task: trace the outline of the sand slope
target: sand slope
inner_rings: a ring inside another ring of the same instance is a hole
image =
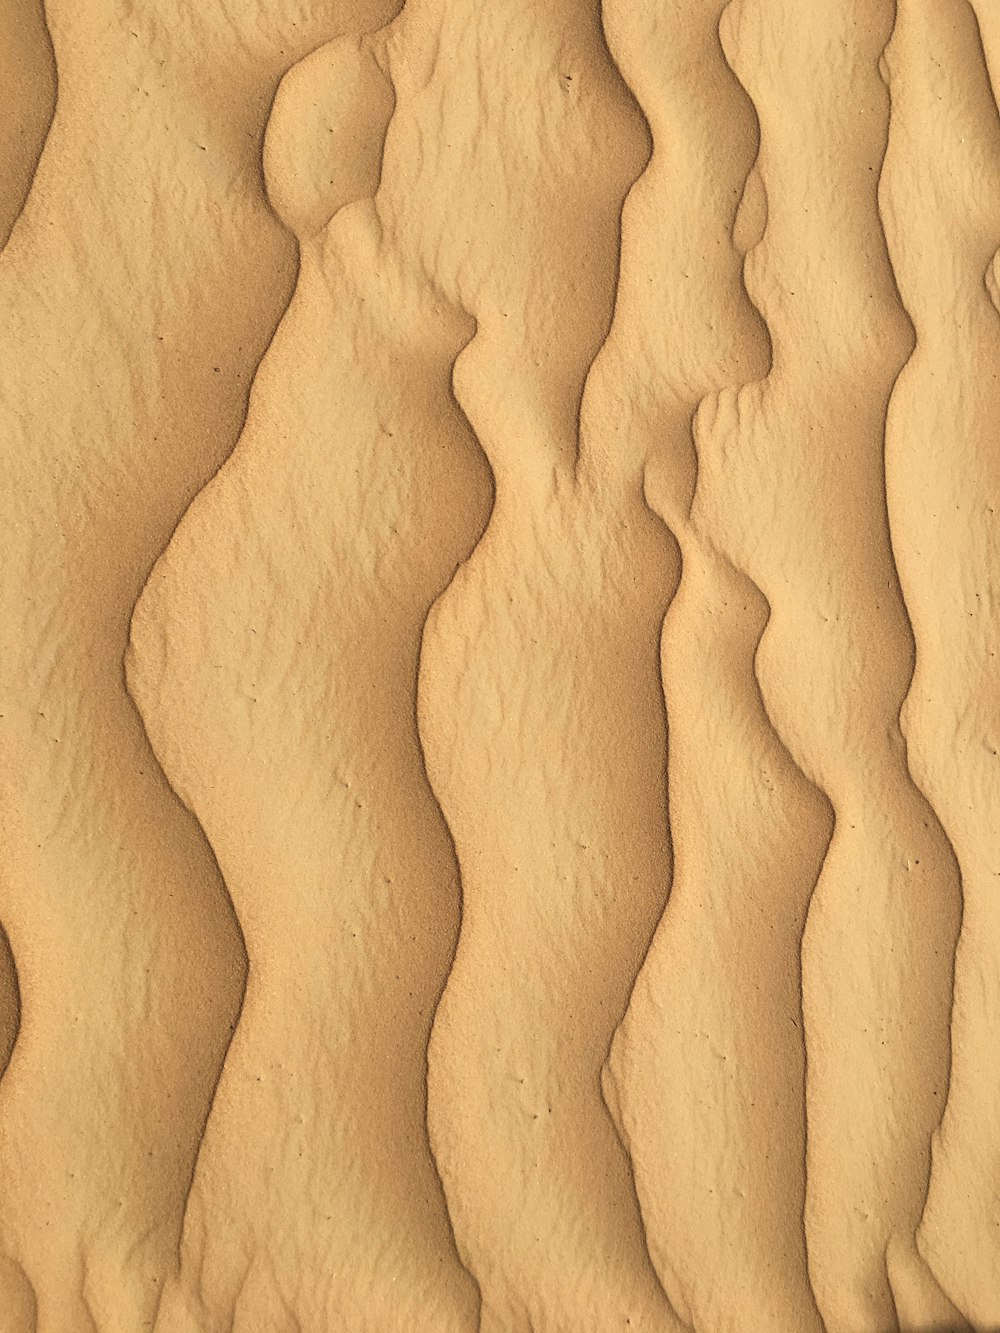
[[[4,578],[0,583],[0,1332],[5,1333],[605,1333],[879,1333],[1000,1328],[997,809],[995,450],[1000,279],[1000,18],[970,0],[732,0],[549,0],[282,0],[270,7],[52,0],[0,6],[0,272]]]

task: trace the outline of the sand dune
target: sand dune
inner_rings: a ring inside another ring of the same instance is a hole
[[[969,0],[843,0],[807,9],[788,0],[549,0],[287,0],[270,7],[27,0],[0,6],[0,307],[8,340],[0,377],[5,472],[0,674],[2,885],[0,901],[0,1327],[3,1333],[605,1333],[899,1333],[1000,1327],[997,851],[995,362],[1000,306],[1000,18]]]

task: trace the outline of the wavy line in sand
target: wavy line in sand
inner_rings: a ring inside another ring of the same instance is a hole
[[[671,719],[670,800],[677,863],[671,900],[647,957],[606,1073],[606,1087],[634,1156],[657,1267],[676,1308],[697,1327],[819,1326],[806,1275],[802,1225],[802,1161],[803,1077],[789,1071],[802,1047],[797,951],[806,905],[826,843],[824,805],[794,767],[762,708],[753,655],[767,617],[766,600],[732,567],[706,527],[689,518],[698,483],[693,414],[706,421],[707,391],[770,361],[768,333],[746,300],[738,257],[764,230],[766,203],[752,165],[759,135],[729,135],[728,158],[719,154],[727,129],[754,110],[727,65],[719,37],[720,5],[685,31],[691,51],[669,25],[631,34],[629,75],[647,114],[669,130],[632,202],[639,250],[630,249],[638,284],[653,261],[641,253],[642,222],[657,241],[657,288],[629,292],[640,311],[646,298],[658,322],[632,330],[621,359],[639,361],[660,402],[631,424],[638,435],[660,440],[645,469],[648,503],[677,536],[685,559],[681,587],[663,623],[663,680]],[[756,916],[761,890],[775,881],[773,922],[792,928],[777,946],[765,918],[756,951],[775,951],[777,967],[757,969],[750,995],[740,998],[742,958],[760,929]],[[773,829],[760,817],[751,831],[733,824],[733,811],[773,811]],[[715,856],[730,868],[729,894],[717,902]],[[762,1002],[776,1009],[745,1032],[741,1015],[760,1012]],[[801,844],[804,825],[814,827],[813,868]],[[714,699],[710,726],[697,700],[707,691]],[[727,1049],[739,1059],[739,1083],[725,1063]],[[743,190],[738,211],[728,187],[735,177]],[[660,81],[639,87],[647,61]],[[727,1253],[725,1277],[717,1281],[717,1254]],[[691,894],[698,894],[697,919],[688,923]],[[766,786],[753,793],[757,771],[769,775]],[[708,940],[719,953],[699,965]],[[793,892],[800,897],[799,925],[790,907]],[[792,829],[787,811],[797,806],[800,826]],[[763,1046],[758,1032],[772,1033],[773,1051]],[[716,1178],[706,1163],[724,1162]],[[731,746],[718,743],[736,727]]]
[[[885,1257],[886,1269],[901,1330],[926,1323],[929,1317],[949,1322],[941,1327],[960,1331],[969,1327],[939,1282],[939,1278],[920,1246],[920,1233],[931,1184],[935,1144],[940,1134],[940,1124],[932,1134],[924,1187],[924,1200],[914,1238],[921,1263],[915,1264],[908,1236],[904,1246],[894,1237],[887,1243]],[[907,620],[912,638],[912,658],[909,684],[897,715],[897,723],[904,738],[904,764],[914,786],[926,800],[948,848],[955,870],[959,898],[958,935],[952,954],[954,960],[960,939],[964,909],[964,881],[955,848],[939,815],[913,771],[909,754],[909,738],[903,720],[917,674],[918,645],[907,609]],[[899,19],[899,0],[895,0],[893,30],[879,60],[878,70],[889,96],[890,114],[876,201],[880,225],[888,248],[888,236],[882,202],[882,193],[893,123],[893,103],[891,81],[886,57]],[[897,376],[886,409],[884,433],[887,447],[890,415],[897,388],[918,349],[917,332],[898,287],[893,269],[893,280],[896,298],[910,323],[914,349]],[[905,590],[892,535],[892,509],[887,467],[883,477],[884,500],[895,576],[906,608]],[[950,1042],[941,1113],[942,1121],[950,1098],[952,1074],[952,1047]],[[949,1034],[954,1033],[954,969],[951,984],[951,1007],[948,1019]]]
[[[640,752],[643,774],[650,760],[648,791],[635,802],[646,855],[625,853],[624,866],[636,865],[637,890],[622,958],[598,960],[607,948],[603,901],[631,879],[616,855],[619,837],[606,826],[607,793],[590,790],[589,762],[566,788],[556,774],[556,740],[582,727],[614,773],[621,759],[616,747],[635,724],[590,717],[595,672],[605,671],[589,642],[580,655],[548,663],[545,626],[577,623],[582,605],[603,624],[629,562],[615,546],[622,521],[642,532],[622,545],[654,550],[654,602],[662,603],[663,533],[655,533],[636,493],[633,510],[603,508],[576,472],[583,396],[611,319],[617,248],[604,243],[603,228],[616,231],[627,180],[587,207],[603,229],[591,252],[607,254],[598,309],[580,318],[561,310],[562,326],[585,330],[557,382],[537,380],[553,396],[565,390],[565,410],[540,404],[538,421],[503,419],[488,388],[513,351],[530,368],[541,340],[529,321],[526,347],[500,323],[507,303],[492,305],[488,264],[478,291],[467,265],[462,302],[479,320],[479,333],[454,368],[455,391],[493,466],[498,498],[488,530],[429,618],[422,656],[420,718],[429,772],[457,845],[465,894],[462,937],[438,1015],[430,1055],[432,1133],[460,1244],[484,1292],[484,1328],[594,1327],[629,1314],[634,1325],[658,1327],[671,1316],[648,1263],[630,1172],[600,1097],[598,1074],[614,1024],[597,1006],[622,1010],[654,919],[635,925],[648,895],[662,908],[663,815],[648,822],[657,851],[646,847],[645,808],[661,789],[662,759]],[[612,87],[623,117],[635,118],[635,108],[609,76],[599,23],[585,55],[567,50],[556,91],[586,123]],[[538,193],[562,224],[564,174],[575,151],[576,129],[568,125],[565,142],[535,141],[531,155],[555,165]],[[494,1142],[504,1149],[504,1164],[487,1183],[464,1145],[490,1117],[500,1120]],[[659,616],[642,607],[638,621],[609,632],[628,641],[623,680],[637,677],[632,645],[648,643],[651,669]],[[593,1169],[595,1158],[608,1163],[615,1183],[596,1227],[587,1186],[573,1158]],[[662,697],[642,651],[641,690],[654,716],[662,713]],[[527,743],[523,770],[507,772],[508,744]],[[551,1015],[556,957],[566,1001]],[[611,884],[594,883],[595,865],[607,854]],[[518,1017],[525,1002],[536,1005],[533,1023],[522,1026]],[[581,163],[581,180],[598,180],[605,170]],[[522,994],[509,994],[515,953]],[[575,1010],[576,1037],[566,1031],[566,1008]],[[549,83],[539,77],[540,105],[548,107]],[[540,1253],[527,1243],[529,1230],[544,1238]],[[504,277],[519,284],[520,255]],[[574,288],[550,282],[556,300]],[[506,680],[495,677],[492,663],[505,663]],[[566,618],[576,588],[583,600]],[[604,974],[579,978],[582,965]]]
[[[994,998],[1000,988],[993,911],[995,846],[979,813],[995,803],[996,767],[990,751],[992,724],[989,697],[976,689],[986,663],[1000,647],[989,583],[997,542],[987,497],[997,482],[990,463],[996,412],[992,365],[998,330],[989,277],[1000,221],[994,197],[1000,169],[997,105],[989,77],[987,45],[976,8],[963,2],[935,7],[899,0],[897,26],[884,63],[893,101],[889,151],[881,198],[885,226],[903,298],[917,331],[917,344],[894,389],[887,426],[887,484],[896,557],[915,631],[917,659],[902,718],[912,766],[946,826],[960,866],[965,904],[955,972],[952,1063],[946,1111],[934,1144],[928,1196],[918,1236],[919,1247],[955,1303],[979,1330],[1000,1321],[1000,1265],[991,1239],[997,1212],[991,1195],[997,1163],[984,1160],[1000,1103],[992,1056],[997,1028]]]
[[[426,783],[415,731],[408,725],[423,617],[462,553],[463,525],[481,529],[487,477],[450,393],[449,370],[468,328],[428,286],[407,276],[371,197],[379,187],[400,107],[377,92],[392,70],[392,29],[362,45],[340,42],[315,53],[287,82],[281,111],[285,144],[274,120],[266,149],[276,200],[301,231],[302,265],[297,293],[258,377],[243,438],[229,462],[189,511],[133,619],[145,709],[158,712],[158,749],[177,786],[195,807],[222,861],[248,940],[251,967],[247,1000],[202,1147],[186,1228],[181,1278],[163,1305],[161,1328],[185,1327],[199,1310],[257,1327],[281,1292],[298,1320],[348,1321],[351,1327],[469,1329],[479,1306],[475,1286],[460,1267],[427,1143],[423,1104],[430,1020],[452,955],[458,894],[451,847]],[[271,1147],[280,1191],[232,1205],[259,1187],[246,1177],[246,1152],[265,1153]],[[229,815],[234,804],[260,805],[263,768],[285,778],[248,835]],[[296,159],[322,160],[337,162],[334,200],[324,200]],[[243,555],[203,585],[222,531]],[[220,756],[240,755],[251,745],[222,790],[213,789]],[[274,1041],[277,1018],[297,1011],[294,1037]],[[227,674],[199,689],[207,653]],[[265,516],[273,506],[290,515],[290,527],[273,531]],[[321,949],[295,944],[298,937],[337,947],[336,967]],[[309,1179],[287,1149],[300,1142]],[[251,1077],[262,1061],[269,1075],[257,1091]],[[325,1216],[324,1198],[338,1199],[338,1217]],[[239,1252],[251,1255],[250,1268],[232,1266]],[[352,87],[346,124],[341,88]]]
[[[809,1054],[807,1212],[810,1274],[823,1314],[834,1325],[883,1328],[896,1319],[896,1300],[922,1312],[921,1319],[958,1317],[920,1260],[913,1241],[927,1174],[919,1167],[940,1114],[940,1087],[946,1069],[951,963],[947,959],[957,924],[939,889],[954,880],[944,835],[912,781],[892,730],[911,670],[912,643],[893,569],[884,513],[865,514],[870,496],[884,494],[881,474],[875,486],[863,477],[877,463],[880,472],[883,416],[834,404],[826,385],[856,383],[855,354],[838,329],[873,330],[870,336],[885,350],[886,400],[904,355],[891,365],[896,298],[887,259],[880,261],[878,243],[852,234],[854,216],[878,227],[874,190],[860,168],[840,185],[835,202],[824,181],[787,170],[795,154],[789,141],[810,118],[785,117],[771,104],[776,78],[754,99],[768,116],[762,172],[808,220],[794,238],[788,234],[790,212],[771,210],[769,238],[757,251],[747,281],[758,291],[775,341],[775,364],[765,382],[741,394],[739,447],[752,468],[766,476],[770,443],[784,434],[837,431],[853,473],[842,465],[813,500],[813,475],[823,476],[824,453],[810,463],[811,475],[792,467],[767,501],[767,549],[757,536],[736,536],[741,565],[769,592],[774,612],[757,659],[770,714],[798,763],[827,794],[838,814],[803,938],[803,985]],[[865,27],[846,36],[831,78],[857,82],[863,107],[885,37],[867,14]],[[777,16],[745,4],[738,31],[731,32],[738,60],[755,60],[764,74],[768,65],[794,56],[768,39]],[[808,229],[827,217],[824,247],[828,254],[848,256],[843,273],[819,293],[808,265]],[[873,1109],[859,1120],[853,1098],[844,1094],[844,1059],[864,1057],[862,1084]],[[845,731],[824,729],[822,717],[845,718],[839,697],[844,688],[863,690],[866,707],[855,710]],[[855,160],[871,158],[873,176],[884,151],[884,129],[858,139]],[[799,491],[798,509],[816,516],[813,526],[784,527],[783,494]],[[862,789],[867,784],[896,795],[886,799],[886,820],[865,805]],[[890,632],[898,642],[898,665],[883,647],[877,658],[860,646]],[[874,940],[895,939],[894,966],[881,965],[870,955]],[[823,385],[808,383],[813,361],[788,350],[807,347],[811,335]],[[892,1292],[885,1272],[885,1251],[895,1244],[895,1275],[904,1292]],[[815,583],[798,607],[789,567]],[[926,1083],[927,1045],[933,1032],[939,1067]],[[911,1006],[915,985],[928,997],[926,1022]],[[925,901],[923,934],[911,924],[918,897]],[[852,549],[860,524],[870,523],[872,539]],[[819,663],[840,661],[844,687]],[[855,933],[851,963],[843,958],[844,942]],[[870,437],[874,447],[867,454],[849,451]],[[906,881],[888,850],[899,846]],[[876,287],[886,290],[880,304],[868,304]],[[834,27],[825,51],[839,51]],[[833,504],[839,486],[849,509]],[[863,118],[852,132],[870,134]],[[859,255],[869,271],[851,269]],[[857,195],[855,215],[844,205]]]
[[[53,49],[42,0],[0,0],[0,111],[0,252],[6,244],[27,202],[48,131],[54,116],[58,95],[58,80]]]
[[[2,252],[27,202],[57,101],[58,84],[54,54],[41,0],[31,5],[20,4],[17,0],[5,0],[0,6],[0,85],[8,101],[0,111],[0,249]],[[15,961],[6,932],[0,926],[0,1079],[7,1067],[17,1038],[21,1015],[20,989]],[[0,1274],[0,1297],[4,1291],[4,1278]]]

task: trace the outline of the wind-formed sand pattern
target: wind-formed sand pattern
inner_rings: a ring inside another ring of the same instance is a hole
[[[4,470],[0,621],[0,1333],[987,1333],[1000,1327],[1000,454],[1000,12],[983,0],[648,0],[277,0],[266,6],[227,0],[0,0],[0,438]]]

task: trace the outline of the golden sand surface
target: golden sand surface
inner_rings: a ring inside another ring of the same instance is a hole
[[[0,1072],[0,1333],[996,1333],[1000,1310],[1000,7],[988,0],[66,0],[0,0]]]

